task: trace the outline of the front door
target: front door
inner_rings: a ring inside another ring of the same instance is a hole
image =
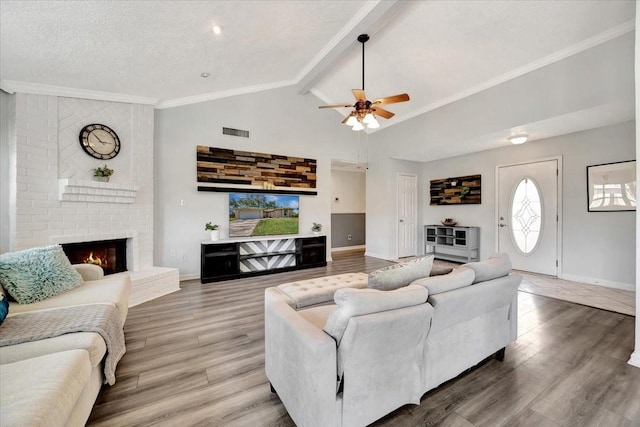
[[[522,164],[502,166],[498,167],[497,176],[498,188],[497,233],[498,251],[508,253],[514,269],[556,276],[558,275],[558,229],[559,225],[558,198],[558,159],[553,159]]]
[[[398,258],[413,256],[416,254],[417,242],[417,176],[408,174],[398,174],[397,188],[398,192]]]

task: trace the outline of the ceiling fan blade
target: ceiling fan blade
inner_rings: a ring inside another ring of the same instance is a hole
[[[366,101],[366,96],[364,90],[358,89],[352,89],[352,92],[354,96],[357,101]]]
[[[352,117],[353,114],[348,114],[341,123],[344,124],[347,122],[350,117]]]
[[[383,98],[377,99],[372,102],[373,105],[388,104],[408,101],[410,100],[409,95],[405,93],[406,94],[401,94]]]
[[[388,119],[394,116],[395,114],[389,111],[376,106],[377,107],[372,107],[371,110],[372,111],[378,116]]]
[[[322,109],[323,108],[353,108],[353,105],[340,104],[338,105],[329,105],[319,106],[318,108]]]

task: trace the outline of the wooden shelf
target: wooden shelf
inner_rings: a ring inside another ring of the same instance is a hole
[[[255,188],[220,187],[198,186],[196,191],[209,192],[238,193],[250,193],[275,194],[284,195],[288,194],[301,195],[309,195],[316,196],[318,191],[295,190],[286,189],[277,189],[271,190]]]

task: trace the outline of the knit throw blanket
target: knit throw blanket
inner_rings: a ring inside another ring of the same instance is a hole
[[[115,372],[117,364],[126,351],[124,334],[118,309],[114,305],[104,304],[85,305],[69,307],[51,310],[23,313],[8,317],[4,321],[0,329],[0,347],[46,339],[77,332],[94,332],[100,334],[106,343],[107,352],[104,364],[105,382],[111,385],[116,384]]]

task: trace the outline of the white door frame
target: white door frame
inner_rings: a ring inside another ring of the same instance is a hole
[[[562,279],[563,273],[563,264],[562,260],[563,254],[562,248],[563,230],[563,177],[563,169],[562,156],[554,156],[504,164],[496,165],[494,179],[495,183],[494,198],[494,237],[495,243],[494,251],[498,252],[499,244],[499,237],[498,233],[499,221],[498,217],[499,215],[498,209],[499,201],[499,168],[504,167],[523,165],[553,160],[557,161],[558,168],[557,185],[557,198],[558,196],[557,213],[558,217],[557,226],[557,246],[556,250],[558,263],[557,270],[557,277]]]
[[[418,192],[418,175],[413,173],[397,172],[396,175],[396,209],[395,232],[396,248],[395,259],[399,259],[399,240],[400,234],[399,230],[400,226],[399,207],[399,190],[398,185],[400,176],[409,176],[415,178],[416,182],[416,187],[415,196],[416,200],[414,212],[414,216],[416,220],[415,228],[414,232],[415,236],[415,241],[414,256],[418,254],[418,245],[419,241],[418,236]]]

